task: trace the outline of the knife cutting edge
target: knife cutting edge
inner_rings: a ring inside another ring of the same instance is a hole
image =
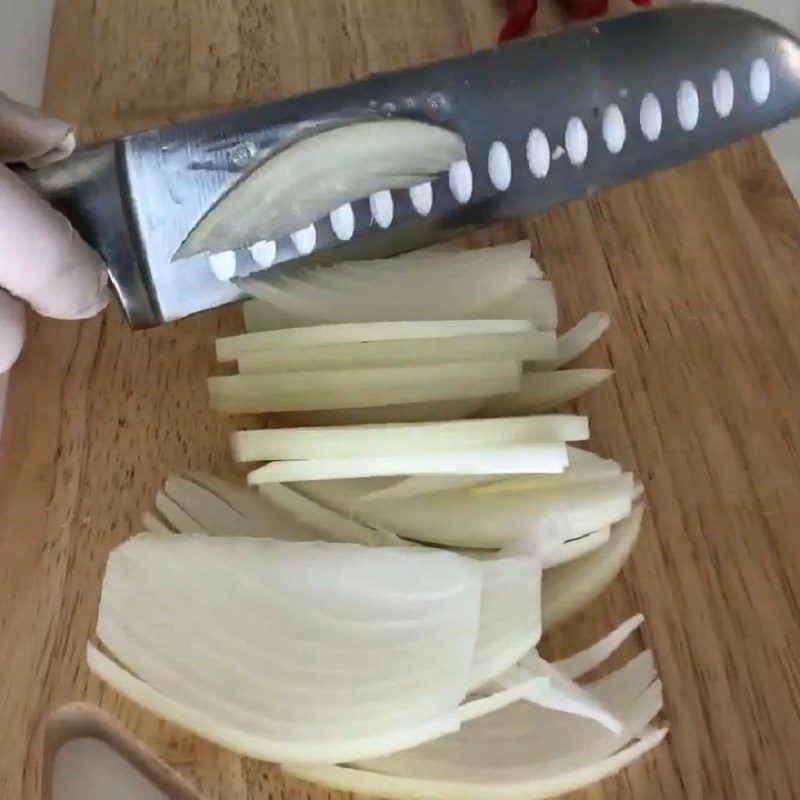
[[[464,229],[529,214],[688,160],[800,115],[800,42],[780,26],[756,15],[724,6],[694,4],[638,13],[570,27],[552,35],[513,42],[494,49],[210,117],[134,134],[80,150],[66,160],[23,176],[65,214],[108,263],[110,277],[132,327],[150,327],[243,298],[237,283],[216,278],[207,251],[176,259],[191,232],[258,165],[309,136],[355,122],[408,119],[452,131],[463,139],[464,155],[430,181],[390,191],[379,196],[348,198],[352,217],[345,240],[334,213],[310,221],[305,236],[289,232],[223,253],[235,276],[273,266],[386,257],[456,235]]]

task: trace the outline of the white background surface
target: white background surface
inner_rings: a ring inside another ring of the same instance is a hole
[[[0,0],[0,89],[20,100],[39,105],[46,62],[53,0]],[[800,198],[800,119],[767,134],[766,138],[796,197]],[[767,15],[800,34],[800,2],[796,0],[729,0],[734,4]],[[5,393],[5,376],[0,375],[0,421],[3,413]]]

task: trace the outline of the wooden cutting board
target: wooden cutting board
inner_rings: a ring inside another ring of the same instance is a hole
[[[616,381],[579,402],[591,416],[594,448],[637,470],[647,489],[649,512],[643,536],[624,574],[598,605],[550,638],[548,653],[562,653],[587,643],[639,609],[647,618],[638,646],[653,646],[664,682],[671,735],[654,754],[581,798],[788,798],[800,796],[797,750],[800,743],[800,542],[798,518],[800,507],[800,213],[759,139],[704,160],[489,233],[494,242],[526,236],[558,288],[566,323],[595,308],[610,311],[614,327],[585,363],[615,367]],[[30,319],[29,346],[13,373],[0,455],[0,797],[38,798],[42,725],[47,711],[77,697],[100,703],[212,798],[325,798],[334,796],[282,777],[276,768],[225,752],[139,711],[87,675],[83,647],[92,632],[103,566],[109,549],[130,534],[168,471],[204,469],[230,474],[227,420],[208,411],[204,385],[215,335],[239,330],[240,312],[234,307],[152,331],[131,333],[114,308],[99,319],[77,324]],[[503,4],[489,0],[57,0],[45,103],[49,109],[79,123],[83,135],[98,137],[263,97],[272,97],[488,46],[497,32]]]

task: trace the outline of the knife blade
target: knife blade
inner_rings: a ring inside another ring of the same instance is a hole
[[[140,132],[78,151],[65,161],[25,175],[103,256],[127,319],[134,328],[150,327],[243,298],[237,283],[217,280],[204,253],[173,262],[174,254],[196,223],[246,170],[298,138],[350,121],[402,117],[434,123],[458,132],[465,141],[467,157],[431,183],[430,211],[423,215],[409,190],[392,190],[392,213],[387,228],[377,224],[368,198],[353,198],[354,236],[341,242],[329,217],[315,221],[315,251],[304,257],[288,234],[275,240],[275,264],[285,268],[310,261],[319,263],[390,256],[452,237],[469,228],[528,214],[667,168],[765,130],[800,114],[800,42],[783,28],[757,15],[718,5],[694,4],[647,11],[570,27],[549,36],[517,41],[473,54],[163,128]],[[237,273],[244,274],[260,269],[247,248],[236,252]]]

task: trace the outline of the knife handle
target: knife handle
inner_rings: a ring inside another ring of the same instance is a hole
[[[126,200],[124,169],[120,169],[119,145],[113,141],[80,148],[67,158],[37,169],[14,165],[13,172],[64,215],[83,239],[102,254],[107,263],[108,274],[126,316],[134,327],[146,327],[158,320],[152,293],[147,284],[148,271],[136,245],[138,240]]]

